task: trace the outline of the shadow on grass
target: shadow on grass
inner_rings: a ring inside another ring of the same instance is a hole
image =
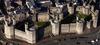
[[[62,20],[61,21],[60,23],[63,24],[67,24],[76,22],[76,16],[74,15],[70,15],[66,17]]]

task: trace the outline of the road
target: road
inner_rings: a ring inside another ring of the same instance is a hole
[[[92,32],[87,34],[83,34],[83,35],[74,35],[74,36],[71,36],[71,35],[60,35],[60,36],[55,36],[55,37],[52,37],[47,39],[45,39],[39,42],[39,43],[37,43],[37,45],[99,45],[100,44],[100,30],[99,29],[100,29],[100,26],[98,28],[95,29],[96,31],[95,32]],[[95,41],[94,43],[92,43],[93,41]],[[97,42],[96,42],[96,39],[97,39]],[[91,41],[92,41],[92,42]]]

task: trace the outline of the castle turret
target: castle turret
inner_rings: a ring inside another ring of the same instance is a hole
[[[52,34],[55,35],[59,35],[59,22],[54,21],[56,22],[50,21],[52,26]]]
[[[14,37],[14,26],[12,25],[13,23],[13,19],[12,21],[10,17],[9,16],[7,21],[7,19],[3,20],[5,21],[4,28],[4,32],[6,37],[10,39]]]
[[[33,43],[31,44],[36,43],[36,31],[34,27],[34,26],[28,29],[28,24],[25,24],[25,30],[27,37],[27,42],[29,43]]]
[[[59,16],[57,15],[56,14],[54,20],[51,19],[50,21],[52,26],[52,34],[55,35],[59,35]]]
[[[93,13],[95,14],[92,14],[93,26],[95,29],[97,27],[98,15],[98,10],[97,10]]]
[[[76,17],[77,19],[76,26],[76,30],[77,34],[82,34],[83,32],[83,22],[82,21],[78,19],[78,17]]]
[[[27,42],[32,44],[36,43],[36,33],[35,26],[34,25],[30,27],[29,26],[28,21],[25,25],[25,30],[27,38]]]

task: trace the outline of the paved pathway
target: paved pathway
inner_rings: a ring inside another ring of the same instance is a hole
[[[98,28],[94,29],[95,31],[87,34],[77,35],[71,34],[73,35],[62,35],[49,38],[43,40],[37,43],[37,45],[91,45],[91,43],[92,45],[91,40],[96,40],[94,39],[99,38],[100,39],[100,35],[99,37],[100,33],[100,29],[99,31],[100,27],[100,25]],[[100,44],[100,40],[99,41],[95,44]]]

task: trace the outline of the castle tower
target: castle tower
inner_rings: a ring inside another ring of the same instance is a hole
[[[8,21],[7,19],[3,20],[5,21],[4,28],[4,32],[6,37],[10,39],[14,37],[14,26],[10,23],[13,23],[13,20],[11,20],[11,17],[8,17]]]
[[[55,35],[59,35],[59,22],[56,22],[50,21],[52,26],[52,34]]]
[[[68,12],[71,14],[75,13],[74,12],[74,8],[71,6],[70,6],[69,2],[67,5],[68,9]]]
[[[56,15],[55,16],[54,20],[51,19],[50,22],[52,26],[52,34],[55,35],[59,35],[59,21],[58,17],[60,16]]]
[[[91,27],[91,20],[89,21],[85,21],[88,23],[86,25],[89,30]]]
[[[28,27],[28,23],[26,23],[25,26],[25,30],[27,37],[27,42],[32,44],[36,43],[36,31],[34,26],[33,26],[30,28]]]
[[[92,14],[93,26],[95,29],[97,27],[98,15],[98,10],[97,10],[93,13],[95,14]]]
[[[78,19],[78,17],[76,17],[77,19],[76,26],[76,30],[77,34],[82,34],[83,32],[83,22],[82,21]]]

